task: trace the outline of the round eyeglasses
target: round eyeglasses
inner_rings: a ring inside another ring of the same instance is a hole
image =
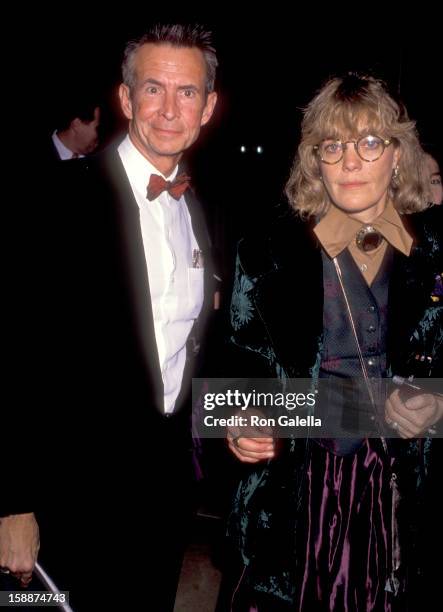
[[[327,139],[323,140],[319,145],[315,145],[314,149],[320,157],[321,161],[327,164],[335,164],[342,160],[346,148],[348,144],[352,143],[359,157],[364,161],[371,162],[375,161],[381,157],[386,147],[392,143],[392,139],[384,139],[376,136],[368,135],[355,140],[343,142],[339,140]]]

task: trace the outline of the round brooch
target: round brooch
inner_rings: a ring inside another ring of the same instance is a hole
[[[359,249],[364,252],[369,252],[374,250],[379,247],[383,239],[382,235],[374,226],[368,225],[361,228],[356,235],[356,244]]]

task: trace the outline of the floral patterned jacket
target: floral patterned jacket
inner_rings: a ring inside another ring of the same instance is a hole
[[[288,213],[276,222],[266,236],[258,236],[240,241],[231,309],[232,334],[229,361],[233,375],[253,378],[268,377],[276,378],[317,377],[319,368],[323,326],[323,277],[321,251],[309,224]],[[414,239],[410,257],[395,251],[389,287],[388,316],[388,361],[391,373],[403,376],[429,377],[443,377],[443,346],[441,281],[443,269],[443,207],[434,207],[424,212],[403,216],[404,224]],[[287,535],[296,531],[297,511],[300,504],[304,467],[310,448],[309,440],[287,440],[279,456],[270,462],[253,466],[239,485],[230,527],[230,532],[246,566],[259,558],[265,567],[255,567],[255,573],[263,576],[262,590],[278,594],[283,599],[290,598],[291,580],[287,571],[288,559],[293,553],[293,539]],[[422,485],[431,449],[431,440],[398,441],[397,454],[402,457],[401,461],[406,477],[399,480],[406,494]]]

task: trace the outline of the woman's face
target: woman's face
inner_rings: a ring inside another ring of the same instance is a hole
[[[425,161],[426,169],[429,175],[430,186],[431,194],[431,202],[438,205],[442,204],[443,198],[443,190],[440,169],[435,159],[430,155],[426,153]]]
[[[346,143],[342,159],[336,163],[330,164],[319,161],[321,174],[324,186],[333,204],[352,217],[364,223],[370,223],[382,213],[387,204],[388,190],[394,170],[399,160],[399,151],[392,143],[385,147],[380,157],[374,161],[364,161],[358,154],[354,144],[358,139],[368,135],[367,130],[356,133],[353,138],[343,135],[340,142]],[[370,134],[385,139],[390,135]]]

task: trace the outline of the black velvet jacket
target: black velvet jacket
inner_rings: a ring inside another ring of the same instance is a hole
[[[321,342],[323,325],[323,277],[320,245],[312,231],[306,231],[309,224],[302,222],[289,213],[275,224],[268,236],[243,240],[239,246],[236,277],[231,312],[234,346],[244,349],[238,371],[247,368],[257,376],[280,377],[308,377],[314,374]],[[423,370],[417,371],[416,354],[432,358],[426,371],[427,376],[443,376],[441,323],[442,301],[433,301],[436,278],[442,271],[442,216],[443,210],[435,207],[423,213],[403,216],[403,220],[414,241],[411,254],[407,257],[396,251],[390,280],[388,316],[388,361],[393,374],[424,376]]]
[[[306,378],[318,376],[322,344],[323,320],[323,273],[320,246],[308,223],[302,222],[289,213],[277,221],[265,237],[260,236],[243,240],[239,246],[231,313],[232,334],[230,370],[236,377]],[[443,298],[436,295],[443,270],[442,253],[443,208],[433,208],[424,212],[401,217],[414,240],[410,257],[395,252],[389,287],[387,356],[390,374],[442,377],[443,341],[442,322]],[[296,531],[297,515],[301,501],[301,485],[311,442],[303,439],[286,440],[276,458],[268,462],[245,467],[245,476],[239,485],[231,518],[230,532],[246,566],[254,560],[258,588],[265,592],[274,592],[284,599],[291,593],[291,578],[287,571],[294,553],[293,536]],[[416,488],[423,485],[432,445],[429,439],[405,441],[399,439],[392,442],[391,450],[397,456],[403,473],[398,479],[406,499],[416,500]],[[413,513],[405,514],[410,535],[414,518]]]

